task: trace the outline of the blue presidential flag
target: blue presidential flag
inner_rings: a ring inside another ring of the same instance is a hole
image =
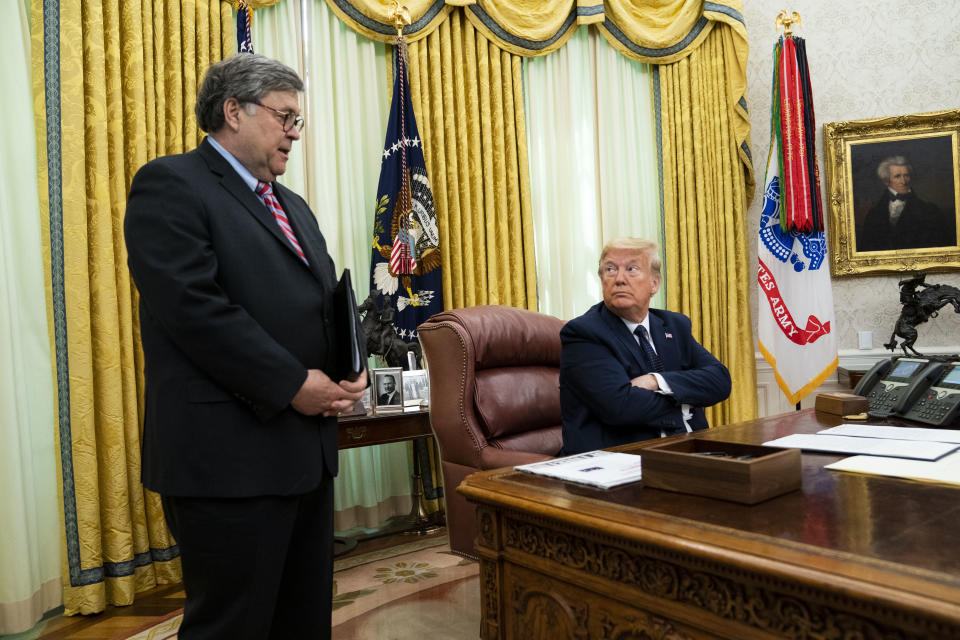
[[[443,310],[439,237],[435,208],[412,104],[401,47],[397,46],[394,55],[394,90],[382,158],[382,163],[374,216],[371,268],[371,293],[379,309],[391,308],[394,312],[394,328],[400,338],[408,342],[417,339],[417,326],[434,314]]]

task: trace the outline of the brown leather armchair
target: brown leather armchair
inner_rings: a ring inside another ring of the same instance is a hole
[[[452,551],[474,558],[475,508],[455,490],[464,477],[476,471],[539,461],[554,457],[562,447],[561,416],[558,382],[561,346],[559,334],[564,322],[551,316],[505,306],[478,306],[437,313],[417,329],[429,371],[431,426],[439,447],[446,503],[449,540]]]

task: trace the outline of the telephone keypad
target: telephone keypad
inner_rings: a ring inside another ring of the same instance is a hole
[[[869,403],[872,411],[881,412],[888,412],[892,410],[894,405],[899,397],[899,393],[886,391],[881,388],[876,389],[869,394]]]
[[[940,425],[956,406],[956,402],[942,399],[939,393],[935,391],[928,391],[921,396],[914,405],[907,413],[905,417],[930,424]]]

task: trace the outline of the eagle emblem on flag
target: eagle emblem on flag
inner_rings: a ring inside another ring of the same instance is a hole
[[[431,189],[425,168],[412,167],[403,178],[409,186],[410,204],[404,207],[402,190],[390,213],[389,243],[381,243],[381,236],[386,230],[381,227],[374,230],[374,248],[385,261],[377,263],[374,269],[374,285],[381,294],[391,295],[402,289],[408,296],[398,296],[398,310],[410,305],[428,305],[433,296],[434,291],[413,291],[411,275],[422,276],[438,268],[440,263],[439,235]],[[383,195],[377,203],[376,218],[379,222],[390,205],[389,195]]]

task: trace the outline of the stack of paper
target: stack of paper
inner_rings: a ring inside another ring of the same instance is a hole
[[[819,431],[818,435],[840,435],[873,438],[883,438],[897,440],[910,440],[948,443],[960,443],[960,430],[932,428],[925,428],[890,426],[855,424],[843,424],[835,427]]]
[[[936,460],[960,448],[960,444],[925,440],[914,440],[829,434],[825,436],[822,432],[817,434],[795,434],[763,443],[767,446],[785,448],[798,448],[808,451],[817,451],[878,456],[884,456],[922,460]]]
[[[811,450],[859,454],[826,466],[827,469],[960,485],[960,430],[853,424],[845,424],[823,430],[815,434],[796,434],[765,443],[770,446],[793,447]]]
[[[826,466],[825,468],[835,470],[903,478],[956,485],[960,485],[960,452],[956,452],[934,461],[909,460],[898,457],[881,457],[870,455],[862,455],[854,456]],[[913,442],[960,443],[960,430],[845,424],[830,429],[822,430],[819,434],[830,436],[838,435],[859,437],[865,439],[883,438],[898,441],[902,444]]]
[[[934,462],[862,455],[850,457],[835,463],[825,466],[826,469],[903,478],[956,485],[960,485],[960,451],[942,458]]]
[[[638,455],[598,450],[580,454],[531,464],[516,466],[515,470],[546,476],[577,483],[586,484],[602,488],[608,488],[641,480],[641,457]]]

